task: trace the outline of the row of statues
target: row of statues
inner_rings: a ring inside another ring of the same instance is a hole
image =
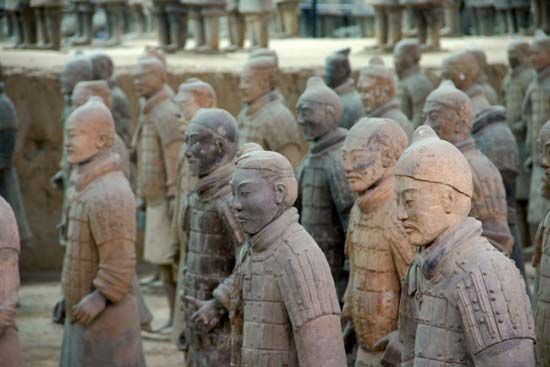
[[[184,353],[186,366],[389,366],[447,365],[486,366],[533,366],[550,364],[547,329],[547,237],[550,148],[550,37],[538,33],[531,44],[515,40],[509,47],[510,71],[504,82],[504,96],[498,96],[487,80],[485,54],[479,49],[461,50],[444,58],[441,83],[436,89],[420,71],[420,43],[402,39],[393,50],[396,75],[376,56],[353,83],[348,49],[337,50],[326,58],[325,78],[310,77],[293,114],[278,86],[279,62],[276,52],[262,48],[252,52],[241,73],[242,111],[235,117],[218,107],[214,87],[196,78],[188,79],[174,91],[168,84],[166,58],[158,48],[147,48],[133,70],[134,87],[140,98],[138,124],[131,135],[124,108],[115,109],[115,93],[125,100],[112,76],[112,62],[106,54],[79,55],[66,63],[60,78],[65,98],[63,158],[53,181],[62,184],[65,193],[60,233],[66,249],[62,275],[63,300],[55,308],[66,316],[60,366],[145,366],[140,334],[152,321],[135,276],[136,208],[145,209],[145,260],[158,266],[170,307],[173,340]],[[13,352],[17,350],[14,315],[18,277],[12,270],[1,279],[6,279],[0,325],[12,333],[0,335],[0,349],[5,339]],[[15,221],[10,213],[0,235],[6,270],[16,263],[19,249]],[[520,243],[535,244],[536,292],[529,300]],[[2,210],[12,212],[2,201]]]

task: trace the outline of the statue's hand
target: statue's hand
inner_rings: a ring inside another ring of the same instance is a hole
[[[105,309],[107,300],[105,298],[101,293],[96,290],[85,297],[76,305],[73,308],[73,322],[78,322],[86,326],[89,324]]]
[[[383,350],[384,352],[383,357],[381,362],[382,366],[387,367],[395,367],[400,366],[401,358],[401,345],[399,341],[399,334],[397,330],[392,332],[381,338],[376,342],[374,346],[374,350]]]
[[[54,175],[50,178],[50,184],[53,189],[58,190],[62,190],[64,185],[64,182],[63,171],[61,170]]]
[[[204,332],[209,332],[219,323],[225,312],[225,309],[221,306],[218,303],[215,299],[213,299],[206,301],[202,301],[189,296],[185,296],[184,299],[185,301],[193,306],[197,309],[191,316],[191,321],[196,325],[198,329]]]

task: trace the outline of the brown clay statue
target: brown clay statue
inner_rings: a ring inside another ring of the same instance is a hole
[[[279,152],[289,159],[295,168],[305,153],[302,134],[293,115],[284,103],[283,98],[278,89],[278,82],[277,63],[275,58],[267,56],[258,56],[249,59],[242,72],[239,86],[243,100],[245,104],[238,117],[241,145],[248,142],[254,142],[266,149]]]
[[[377,47],[382,50],[392,49],[402,38],[402,22],[403,6],[399,5],[399,0],[365,0],[364,3],[373,7],[374,8],[375,22],[375,34],[377,42]]]
[[[470,164],[456,147],[448,142],[439,139],[429,127],[421,126],[415,132],[411,146],[402,154],[395,168],[395,188],[398,210],[397,216],[405,228],[409,243],[417,247],[416,255],[403,284],[399,314],[399,338],[402,343],[401,366],[449,365],[496,367],[534,367],[534,326],[530,305],[521,276],[512,261],[494,248],[482,234],[482,223],[468,216],[474,189],[472,185],[473,177]]]
[[[397,99],[399,100],[401,110],[411,122],[414,128],[420,126],[423,122],[423,114],[422,112],[425,101],[429,93],[433,90],[433,86],[431,82],[420,70],[420,65],[421,51],[418,42],[411,40],[402,40],[395,46],[393,54],[395,71],[398,77],[397,88]]]
[[[550,200],[542,193],[544,170],[541,164],[541,156],[536,144],[536,140],[541,129],[544,123],[550,119],[550,37],[542,34],[537,34],[530,48],[530,62],[537,74],[531,83],[526,94],[523,107],[523,115],[526,122],[527,140],[527,149],[530,156],[525,163],[532,166],[528,213],[528,222],[531,228],[532,236],[534,235],[534,230],[544,217],[544,213],[550,205]]]
[[[195,41],[195,51],[208,53],[213,52],[217,52],[219,49],[220,17],[225,14],[226,6],[226,0],[180,0],[180,3],[184,5],[191,10],[191,19],[193,19],[193,30]]]
[[[177,165],[176,190],[176,195],[174,205],[174,212],[172,216],[171,232],[174,245],[178,250],[179,256],[179,260],[177,284],[177,290],[176,295],[180,294],[183,286],[183,269],[185,265],[187,246],[187,235],[183,230],[181,225],[189,194],[196,185],[197,177],[192,175],[185,154],[186,148],[183,144],[179,153]],[[198,110],[202,108],[212,108],[216,107],[216,95],[211,85],[199,79],[191,78],[180,84],[175,100],[178,105],[185,123],[181,126],[183,133]],[[183,334],[185,323],[184,313],[181,307],[175,307],[174,322],[172,333],[173,340],[180,349],[184,347],[184,341]]]
[[[286,37],[294,37],[298,36],[298,22],[299,0],[276,0],[274,1],[276,8],[279,22],[282,35]]]
[[[228,52],[233,52],[244,48],[244,46],[246,27],[245,19],[244,15],[239,12],[239,0],[226,0],[227,28],[228,36],[230,45],[224,50]]]
[[[30,6],[33,10],[35,21],[38,25],[37,30],[41,40],[39,47],[45,49],[60,50],[62,42],[62,37],[61,30],[63,14],[63,8],[64,2],[61,0],[30,0]]]
[[[403,130],[396,122],[389,119],[371,118],[363,118],[349,132],[342,150],[344,167],[349,184],[358,197],[352,210],[345,248],[350,262],[350,275],[344,299],[343,315],[353,326],[358,342],[358,348],[355,367],[382,366],[399,366],[383,358],[387,343],[383,343],[384,338],[397,329],[398,311],[402,280],[414,256],[414,248],[408,244],[405,231],[397,220],[397,209],[394,192],[394,174],[395,164],[408,144],[408,138]]]
[[[110,56],[104,53],[98,52],[91,55],[90,58],[92,63],[93,75],[93,80],[104,80],[108,83],[112,96],[112,106],[111,111],[115,122],[117,134],[129,148],[131,144],[132,132],[132,122],[129,107],[129,102],[127,97],[123,90],[118,86],[114,76],[114,65]]]
[[[239,0],[239,12],[245,16],[246,24],[246,29],[248,30],[250,37],[251,47],[255,48],[259,47],[264,48],[269,48],[269,18],[274,9],[272,0]]]
[[[188,9],[184,1],[172,0],[152,0],[153,9],[153,13],[156,19],[158,29],[157,30],[157,38],[162,49],[167,52],[175,52],[184,48],[187,40],[188,16]],[[197,5],[197,1],[195,1],[195,5]]]
[[[330,268],[325,256],[315,241],[299,223],[299,216],[293,205],[297,197],[298,187],[293,168],[288,159],[274,151],[252,150],[242,155],[236,162],[236,169],[231,181],[233,196],[232,207],[248,238],[235,271],[232,302],[232,366],[251,366],[294,367],[303,366],[346,367],[346,358],[340,323],[340,309]]]
[[[18,226],[15,215],[9,204],[0,195],[0,277],[1,281],[0,292],[0,354],[2,357],[0,361],[0,367],[23,367],[22,357],[15,318],[16,314],[16,307],[20,282],[19,275],[19,262],[20,246],[18,230]]]
[[[423,48],[427,50],[440,50],[440,31],[444,14],[443,5],[447,2],[444,0],[399,0],[400,4],[405,6],[413,11],[413,13],[416,18],[418,41]]]
[[[535,251],[533,259],[533,266],[537,269],[536,288],[538,292],[536,300],[535,313],[537,342],[536,346],[537,352],[538,362],[541,367],[546,367],[550,366],[550,331],[545,326],[550,314],[550,289],[548,284],[550,276],[550,264],[549,260],[550,252],[550,234],[549,230],[550,226],[550,211],[547,210],[543,219],[538,228],[535,239]],[[544,189],[547,193],[550,189],[550,120],[543,125],[538,137],[537,143],[541,156],[541,165],[545,170]]]
[[[115,127],[111,114],[105,105],[99,100],[92,99],[69,115],[66,147],[68,163],[77,167],[75,190],[67,209],[67,247],[63,266],[62,281],[66,319],[60,361],[60,367],[130,366],[135,367],[145,366],[141,341],[139,317],[132,283],[135,272],[136,259],[135,248],[136,231],[135,222],[135,200],[128,181],[120,170],[120,158],[110,152],[115,136]]]
[[[351,76],[351,67],[349,59],[350,47],[336,51],[327,57],[325,63],[325,83],[334,90],[341,100],[343,109],[340,126],[348,129],[352,127],[365,113],[364,107],[360,97],[355,87],[355,83]]]
[[[463,51],[458,51],[448,56],[443,60],[442,67],[442,75],[443,79],[451,80],[457,88],[466,93],[473,103],[473,109],[474,115],[486,109],[491,105],[486,96],[483,86],[477,82],[480,72],[480,67],[473,53],[464,49]]]
[[[476,148],[471,132],[473,125],[473,111],[472,103],[466,94],[454,87],[451,81],[445,81],[428,96],[424,109],[426,120],[425,124],[433,128],[440,138],[451,143],[459,149],[465,157],[471,168],[473,179],[473,193],[471,197],[471,216],[481,221],[483,228],[483,235],[497,248],[507,255],[511,255],[513,240],[507,222],[507,212],[506,193],[502,178],[496,166],[482,153]]]
[[[344,251],[345,236],[348,225],[349,214],[355,198],[347,182],[341,159],[341,149],[345,140],[347,131],[338,127],[341,120],[342,108],[341,100],[335,92],[324,84],[320,77],[311,77],[304,92],[300,97],[297,104],[297,119],[306,139],[311,142],[308,153],[297,169],[297,176],[299,191],[296,205],[300,211],[300,222],[317,243],[325,255],[331,269],[339,298],[340,299],[346,286],[347,276],[344,271],[345,256]]]
[[[529,155],[526,144],[526,125],[522,113],[522,105],[529,86],[536,74],[528,60],[529,54],[529,44],[524,41],[512,41],[508,48],[509,71],[503,82],[503,99],[506,110],[506,120],[514,135],[518,149],[519,159],[519,170],[516,182],[515,196],[518,222],[517,225],[524,247],[531,244],[530,235],[527,222],[527,213],[531,171],[523,164]]]
[[[0,195],[9,203],[15,214],[17,220],[18,230],[21,242],[25,243],[31,239],[32,235],[26,216],[21,193],[16,169],[14,165],[13,158],[15,152],[17,136],[18,124],[17,112],[11,100],[5,93],[4,88],[4,84],[1,80],[1,68],[0,71]]]
[[[469,50],[472,54],[476,60],[478,67],[479,72],[478,73],[476,83],[482,87],[483,93],[490,104],[493,105],[497,104],[498,100],[497,94],[494,89],[488,81],[487,73],[488,69],[487,55],[483,50],[477,47],[469,48]]]
[[[182,292],[185,320],[186,366],[193,367],[229,366],[231,357],[230,328],[228,313],[231,297],[231,290],[223,283],[226,278],[230,277],[235,264],[235,258],[244,239],[239,223],[230,207],[231,187],[229,183],[235,169],[234,159],[237,152],[239,135],[236,121],[229,113],[222,109],[210,108],[199,110],[194,116],[185,132],[186,148],[185,154],[192,172],[199,177],[198,183],[190,195],[183,219],[183,228],[188,235]]]
[[[181,123],[178,106],[172,100],[165,86],[167,75],[165,66],[159,59],[151,57],[139,58],[137,66],[134,71],[134,84],[139,95],[146,99],[141,107],[139,118],[141,127],[138,154],[138,199],[145,204],[146,218],[144,260],[159,266],[169,305],[171,309],[170,319],[164,329],[172,325],[173,310],[175,298],[176,282],[173,272],[173,265],[177,263],[176,255],[178,250],[171,239],[171,219],[173,214],[176,185],[176,173],[178,155],[184,139],[180,127]]]
[[[396,83],[394,74],[378,59],[372,59],[368,67],[361,70],[357,86],[360,95],[364,105],[368,117],[385,118],[391,119],[399,123],[409,138],[412,136],[413,130],[412,124],[407,117],[400,109],[399,103],[396,99]]]

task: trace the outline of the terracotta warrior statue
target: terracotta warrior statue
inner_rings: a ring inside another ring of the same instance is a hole
[[[473,103],[473,109],[474,115],[482,111],[491,106],[484,89],[483,85],[478,83],[478,78],[480,71],[479,65],[473,53],[467,50],[458,51],[444,58],[442,65],[442,75],[443,79],[451,80],[457,88],[466,93]]]
[[[253,49],[258,47],[265,48],[269,48],[269,18],[274,9],[273,4],[273,0],[239,0],[239,12],[245,16],[246,24],[246,28],[249,33],[251,45]]]
[[[15,48],[31,48],[36,47],[37,41],[37,30],[34,9],[30,6],[31,2],[30,0],[8,0],[3,3],[7,18],[10,17],[13,25],[13,32],[15,36],[15,42],[13,46]]]
[[[478,72],[477,76],[476,83],[482,87],[483,93],[488,101],[490,105],[494,105],[498,103],[498,98],[496,93],[493,87],[488,81],[488,75],[487,77],[488,67],[487,56],[485,52],[481,48],[473,47],[468,50],[470,51],[476,60],[478,67]]]
[[[531,235],[533,236],[537,225],[541,222],[544,217],[544,212],[550,205],[550,200],[542,193],[544,170],[541,165],[541,156],[536,143],[536,139],[544,123],[550,119],[550,37],[541,34],[537,34],[530,48],[530,62],[537,74],[529,86],[524,100],[523,109],[523,113],[526,129],[527,138],[526,140],[529,156],[526,163],[532,166],[528,213],[528,222],[531,228]]]
[[[31,0],[30,5],[33,10],[34,16],[34,21],[38,23],[37,32],[41,41],[40,48],[56,50],[60,50],[62,41],[61,26],[63,15],[64,0]]]
[[[232,197],[230,181],[235,169],[234,159],[237,152],[239,134],[236,121],[227,111],[215,108],[198,109],[185,132],[186,146],[185,154],[191,171],[199,178],[196,186],[189,196],[183,217],[183,229],[189,236],[186,249],[182,291],[185,319],[186,367],[229,366],[231,357],[230,328],[228,313],[231,297],[231,290],[224,285],[224,280],[230,276],[235,265],[235,260],[244,239],[239,222],[230,207],[230,201]]]
[[[339,126],[343,109],[341,100],[335,92],[331,89],[318,77],[311,77],[304,92],[300,97],[297,104],[297,119],[306,140],[311,142],[308,153],[298,167],[296,175],[298,182],[298,197],[296,205],[300,212],[300,222],[317,243],[325,255],[330,266],[339,298],[340,300],[347,283],[347,275],[344,271],[345,256],[344,251],[345,236],[348,226],[349,213],[356,199],[347,182],[341,159],[341,151],[347,131]]]
[[[136,263],[135,244],[136,237],[135,216],[135,200],[128,181],[120,170],[120,158],[111,152],[115,136],[115,126],[109,109],[99,100],[92,99],[77,109],[69,116],[66,146],[68,163],[77,167],[75,190],[67,209],[67,247],[63,266],[62,283],[66,316],[64,334],[60,360],[60,367],[130,366],[141,367],[145,365],[141,341],[139,317],[133,284]]]
[[[461,151],[470,165],[473,177],[473,193],[471,197],[471,216],[479,220],[483,225],[483,235],[498,249],[507,255],[512,253],[513,240],[507,222],[507,210],[506,193],[502,178],[496,166],[482,153],[476,147],[471,134],[473,123],[473,110],[472,103],[466,94],[454,87],[451,81],[445,81],[428,96],[424,109],[426,120],[425,124],[433,128],[440,138],[451,143]]]
[[[188,21],[188,9],[185,4],[177,0],[154,0],[152,3],[152,12],[157,24],[157,36],[160,47],[165,51],[171,53],[181,50],[185,47],[187,39]]]
[[[71,40],[71,46],[78,46],[91,45],[93,38],[93,19],[95,11],[93,0],[68,0],[76,17],[76,23],[77,27],[76,34]]]
[[[244,45],[246,33],[246,25],[245,16],[239,12],[239,0],[226,0],[226,7],[228,34],[229,41],[230,45],[224,50],[228,52],[233,52],[244,48]]]
[[[364,4],[374,7],[375,23],[375,34],[378,48],[384,50],[391,49],[402,39],[402,22],[403,6],[401,5],[399,0],[363,0]]]
[[[180,128],[179,109],[165,88],[167,76],[166,67],[159,59],[152,57],[141,57],[134,71],[134,84],[139,95],[145,98],[141,107],[139,117],[141,129],[139,136],[138,161],[138,200],[144,203],[146,220],[144,254],[144,260],[159,266],[170,309],[170,318],[166,327],[170,327],[172,323],[176,286],[176,281],[173,271],[173,265],[177,263],[176,257],[177,249],[171,238],[171,220],[174,210],[174,203],[176,187],[176,173],[178,155],[184,139]]]
[[[114,77],[114,66],[112,58],[104,53],[98,52],[91,55],[90,58],[92,63],[93,77],[94,80],[104,80],[108,83],[112,96],[112,107],[111,111],[115,122],[117,133],[122,139],[127,147],[130,147],[132,135],[132,124],[128,98],[122,89],[118,85]]]
[[[95,6],[96,10],[101,9],[103,10],[105,15],[106,35],[107,38],[101,44],[108,47],[117,46],[122,43],[122,36],[124,29],[124,19],[125,15],[124,12],[127,5],[127,0],[92,0],[92,2]]]
[[[346,48],[334,52],[327,57],[325,63],[325,82],[329,87],[333,89],[340,98],[343,107],[340,126],[349,129],[365,114],[363,103],[355,87],[355,83],[351,76],[352,69],[349,59],[350,48]]]
[[[2,357],[0,361],[0,367],[22,367],[23,363],[17,328],[15,319],[16,313],[16,307],[20,282],[19,275],[19,265],[20,243],[18,231],[18,226],[15,215],[9,204],[0,195],[0,277],[1,281],[0,292],[0,354]]]
[[[18,177],[13,158],[15,151],[17,139],[18,123],[17,112],[10,98],[5,94],[4,85],[2,81],[2,72],[0,68],[0,194],[9,204],[13,210],[17,221],[19,237],[22,243],[26,243],[31,239],[32,235],[25,213]]]
[[[468,10],[468,14],[472,25],[474,35],[489,36],[494,36],[496,16],[494,5],[496,1],[490,0],[465,0],[465,6]]]
[[[404,280],[399,311],[399,338],[402,344],[401,366],[452,365],[497,367],[535,366],[534,353],[534,326],[530,305],[520,273],[511,260],[495,249],[482,234],[482,223],[468,216],[475,189],[471,184],[475,181],[468,161],[458,149],[448,142],[439,139],[430,127],[422,126],[416,130],[412,144],[401,156],[395,168],[395,188],[398,210],[398,217],[406,231],[409,243],[417,247],[416,256]]]
[[[400,102],[401,111],[405,114],[415,128],[423,124],[423,114],[422,112],[425,101],[429,93],[433,90],[433,86],[430,80],[421,72],[420,67],[421,50],[417,41],[407,39],[399,42],[394,49],[393,55],[395,71],[398,77],[397,88],[397,98]]]
[[[364,105],[368,117],[385,118],[391,119],[399,123],[409,138],[412,136],[413,130],[412,124],[404,113],[400,109],[400,105],[396,98],[396,83],[394,74],[381,63],[371,61],[369,66],[361,70],[357,86],[360,95]]]
[[[396,162],[408,144],[408,138],[404,131],[395,121],[385,118],[363,118],[350,130],[342,149],[343,163],[347,178],[352,189],[358,196],[351,214],[345,249],[350,262],[350,276],[344,299],[343,316],[350,320],[358,340],[358,348],[355,367],[400,366],[384,358],[386,346],[383,342],[397,327],[401,282],[414,256],[414,249],[407,241],[405,231],[397,219],[397,208],[394,192],[394,171]]]
[[[535,28],[543,31],[548,34],[550,31],[550,4],[545,0],[532,0],[531,3],[533,13],[534,23]]]
[[[416,20],[418,42],[425,50],[440,50],[440,31],[442,24],[444,13],[443,6],[446,0],[399,0],[400,4],[412,10]]]
[[[529,44],[524,41],[512,41],[508,48],[508,59],[510,68],[508,73],[502,83],[503,88],[503,103],[506,109],[506,119],[515,137],[517,147],[519,156],[519,162],[518,175],[516,181],[515,197],[517,214],[517,226],[523,246],[527,246],[532,243],[530,237],[527,221],[527,213],[531,171],[523,164],[529,155],[526,144],[526,125],[523,118],[522,111],[523,102],[529,86],[536,74],[529,62]]]
[[[183,219],[184,210],[187,206],[188,198],[189,193],[195,188],[197,182],[197,177],[192,174],[185,155],[186,147],[182,145],[178,157],[177,165],[176,188],[176,193],[174,205],[174,212],[172,216],[171,232],[174,245],[178,250],[179,263],[177,277],[177,288],[176,295],[181,294],[183,283],[183,271],[185,264],[187,248],[187,233],[184,232],[181,224]],[[181,127],[183,133],[198,110],[202,108],[216,108],[217,100],[215,92],[211,85],[197,78],[191,78],[180,84],[175,100],[178,105],[182,115],[184,122]],[[180,349],[184,348],[184,338],[183,333],[185,326],[185,317],[181,307],[175,307],[174,322],[172,333],[173,340]]]
[[[278,89],[278,83],[277,62],[275,58],[267,56],[257,56],[248,60],[241,74],[239,86],[244,105],[238,116],[241,145],[248,142],[254,142],[266,149],[279,152],[289,159],[293,166],[296,167],[305,153],[303,138],[295,118],[285,104],[282,96]]]
[[[548,207],[543,219],[538,228],[535,238],[535,252],[533,258],[533,266],[537,269],[536,284],[537,295],[535,308],[535,319],[537,342],[536,346],[538,362],[541,367],[546,367],[550,365],[550,331],[545,326],[550,315],[550,290],[549,286],[550,272],[550,264],[549,260],[550,252],[550,211]],[[543,181],[545,192],[550,192],[550,120],[543,125],[538,137],[537,142],[539,147],[541,156],[541,166],[545,169]]]
[[[296,367],[301,366],[346,367],[346,358],[340,323],[340,309],[330,268],[325,256],[315,241],[299,223],[299,216],[293,205],[297,197],[298,187],[293,168],[288,159],[274,151],[252,150],[242,155],[236,162],[236,169],[231,181],[233,195],[232,208],[248,237],[234,273],[234,281],[228,289],[233,289],[231,300],[232,332],[232,366],[249,366]]]
[[[200,52],[217,52],[219,49],[220,18],[225,15],[226,5],[226,0],[179,0],[181,4],[182,4],[189,8],[191,13],[191,19],[193,19],[193,31],[195,39],[195,51]]]
[[[497,20],[498,18],[499,27],[502,33],[514,34],[527,32],[530,25],[529,23],[530,15],[530,0],[516,0],[512,1],[506,0],[495,0],[495,7],[498,15]]]
[[[275,0],[275,4],[277,12],[279,22],[282,34],[287,37],[294,37],[298,36],[298,22],[299,0]]]

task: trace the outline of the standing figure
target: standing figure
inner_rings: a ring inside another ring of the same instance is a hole
[[[302,134],[293,115],[285,104],[282,96],[278,89],[278,82],[277,63],[275,57],[263,56],[258,56],[249,59],[244,67],[241,76],[239,88],[243,99],[244,105],[238,116],[241,145],[248,142],[257,143],[265,149],[279,152],[289,159],[293,166],[296,167],[305,153]]]
[[[314,239],[325,255],[331,269],[339,300],[343,295],[347,281],[347,276],[344,270],[345,256],[344,252],[345,236],[348,226],[349,213],[356,199],[347,182],[341,159],[341,149],[344,143],[347,131],[338,127],[341,120],[342,104],[337,94],[323,83],[319,77],[311,77],[304,92],[300,97],[297,104],[297,119],[306,139],[311,142],[308,154],[298,167],[296,175],[298,182],[299,193],[296,205],[300,210],[301,223]]]
[[[495,19],[496,15],[494,6],[495,2],[494,0],[465,0],[465,4],[468,9],[472,24],[475,35],[488,36],[492,36],[494,33],[495,23]]]
[[[189,197],[183,220],[183,229],[189,236],[186,249],[182,293],[184,303],[186,356],[186,366],[193,367],[229,366],[231,358],[230,324],[228,316],[232,291],[223,281],[231,276],[235,262],[244,238],[239,222],[230,207],[231,191],[230,181],[235,169],[234,160],[237,152],[239,134],[236,121],[226,110],[210,108],[197,110],[185,132],[186,148],[185,152],[191,171],[200,179]]]
[[[368,117],[387,118],[394,120],[402,127],[410,139],[414,130],[412,125],[406,115],[401,111],[399,102],[396,98],[396,83],[394,74],[382,64],[376,63],[371,60],[369,66],[361,70],[358,82],[357,87],[365,108]]]
[[[31,240],[32,234],[26,216],[20,189],[18,177],[13,158],[15,151],[17,139],[18,122],[17,113],[11,100],[5,93],[4,89],[5,87],[4,83],[0,80],[0,194],[9,204],[13,210],[17,221],[19,238],[23,244]],[[2,78],[0,69],[0,79]]]
[[[180,0],[180,3],[184,5],[189,9],[191,18],[193,21],[193,31],[195,39],[195,50],[198,52],[217,52],[219,48],[220,18],[225,15],[226,5],[226,0]]]
[[[540,30],[546,33],[550,33],[550,3],[545,0],[531,0],[533,15],[534,21],[534,25],[535,29]]]
[[[528,215],[528,222],[531,229],[531,233],[532,239],[538,225],[544,217],[544,213],[550,205],[550,199],[543,192],[543,184],[544,170],[541,164],[541,156],[536,144],[536,140],[541,129],[544,123],[550,119],[550,37],[540,34],[535,36],[533,43],[530,48],[530,62],[537,74],[529,86],[525,98],[523,106],[523,114],[526,125],[527,138],[526,140],[529,157],[525,163],[532,166],[529,200]]]
[[[281,28],[281,32],[284,36],[289,37],[294,37],[298,36],[298,20],[299,0],[275,0],[275,4],[278,17]]]
[[[346,367],[346,358],[340,323],[340,311],[334,283],[326,257],[315,241],[299,223],[299,216],[293,205],[297,197],[298,187],[293,168],[289,161],[278,152],[256,150],[244,154],[237,160],[235,172],[231,180],[233,194],[232,207],[248,238],[234,273],[232,304],[232,366],[304,367],[309,366]]]
[[[124,12],[127,6],[127,0],[92,0],[92,3],[95,5],[96,9],[104,9],[107,40],[101,44],[105,46],[117,46],[121,44],[122,40],[122,35],[124,31],[124,19],[125,15]]]
[[[138,64],[134,71],[134,85],[139,95],[145,99],[140,109],[139,119],[141,128],[138,152],[138,198],[144,203],[146,210],[146,220],[144,254],[144,260],[159,266],[162,281],[164,286],[170,309],[170,317],[167,324],[162,329],[166,329],[172,326],[176,286],[176,281],[172,266],[177,263],[176,259],[177,249],[171,239],[171,219],[174,209],[177,158],[184,139],[180,128],[179,109],[165,89],[165,85],[167,77],[166,67],[159,59],[151,57],[143,57],[138,60]]]
[[[40,48],[56,50],[60,50],[62,41],[61,26],[63,15],[64,0],[31,0],[30,5],[35,16],[35,22],[39,24],[37,30],[41,40]]]
[[[94,3],[90,0],[70,0],[70,3],[76,15],[76,25],[77,29],[76,36],[71,41],[71,46],[82,46],[91,44],[94,36],[93,22],[93,18],[95,11]]]
[[[334,90],[341,100],[343,110],[340,123],[340,126],[349,129],[365,114],[363,103],[355,87],[355,83],[351,76],[351,67],[349,59],[350,48],[346,48],[334,52],[326,58],[325,65],[325,83]]]
[[[533,258],[533,266],[538,270],[536,274],[536,284],[535,288],[538,293],[536,299],[535,314],[537,343],[536,347],[539,366],[544,367],[550,366],[550,331],[546,326],[550,317],[550,264],[549,260],[550,252],[550,211],[548,207],[543,219],[538,228],[535,239],[535,252]],[[550,120],[543,125],[538,137],[537,143],[541,156],[541,165],[545,170],[543,182],[545,191],[550,191]]]
[[[523,246],[528,246],[532,243],[530,237],[529,229],[527,221],[527,213],[531,173],[524,163],[530,154],[527,149],[526,142],[526,125],[522,113],[522,105],[529,86],[536,74],[528,60],[529,52],[529,44],[524,41],[512,41],[508,48],[509,71],[503,82],[503,103],[506,109],[506,120],[514,135],[518,149],[519,159],[519,170],[516,182],[516,188],[515,195],[518,224],[517,225]]]
[[[197,177],[193,176],[185,155],[186,147],[182,145],[178,157],[177,165],[176,188],[176,194],[174,206],[174,212],[172,216],[171,232],[174,245],[178,250],[179,263],[177,277],[177,288],[176,295],[180,295],[183,287],[183,270],[185,266],[187,247],[187,241],[188,233],[183,232],[182,222],[185,211],[188,206],[188,198],[189,194],[196,186]],[[181,127],[183,133],[192,119],[199,109],[216,107],[217,101],[215,92],[211,85],[199,79],[191,78],[180,84],[175,100],[178,105],[182,115],[184,122]],[[172,335],[172,339],[180,349],[185,348],[184,341],[185,316],[181,307],[175,307],[174,324]]]
[[[188,7],[176,0],[153,0],[153,12],[157,22],[158,39],[161,46],[164,51],[172,53],[184,49],[187,41],[188,31]]]
[[[397,207],[394,191],[394,174],[395,164],[408,144],[408,138],[403,130],[396,122],[386,118],[363,118],[349,132],[342,150],[343,162],[347,178],[352,189],[358,196],[351,213],[346,243],[346,252],[350,262],[350,276],[344,299],[343,316],[351,320],[359,344],[355,367],[400,366],[384,359],[386,345],[380,342],[397,329],[399,300],[401,293],[402,281],[414,256],[414,247],[410,246],[407,240],[405,231],[397,219]]]
[[[478,69],[476,83],[482,87],[483,93],[488,101],[490,105],[496,105],[498,102],[498,98],[496,93],[492,85],[488,82],[488,78],[487,74],[488,70],[488,66],[486,53],[482,49],[477,47],[473,47],[468,50],[474,57],[477,63]]]
[[[418,38],[418,42],[423,49],[430,50],[440,50],[440,31],[442,26],[443,16],[443,7],[445,0],[400,0],[400,4],[411,9],[416,18]]]
[[[137,34],[144,34],[150,29],[151,25],[151,20],[150,15],[144,0],[128,0],[128,6],[132,13],[135,23],[137,23]]]
[[[0,361],[0,367],[22,367],[23,363],[18,334],[15,318],[16,314],[16,307],[20,282],[19,275],[19,266],[20,244],[18,230],[18,226],[15,215],[9,204],[0,195],[0,277],[1,281],[0,292],[0,354],[2,357]]]
[[[424,109],[426,120],[425,124],[433,128],[440,138],[451,143],[462,152],[470,166],[473,177],[473,193],[470,198],[472,202],[470,216],[480,220],[483,226],[483,234],[494,246],[507,255],[512,254],[513,240],[507,222],[507,206],[505,189],[501,175],[495,165],[483,154],[477,149],[471,134],[473,123],[472,103],[466,94],[459,90],[449,81],[445,81],[428,96]]]
[[[514,34],[527,32],[529,26],[530,10],[530,0],[495,0],[495,7],[498,14],[498,19],[500,31],[502,33]]]
[[[227,16],[228,37],[230,44],[225,50],[228,52],[233,52],[244,48],[244,44],[246,32],[246,23],[244,15],[239,12],[239,0],[227,0],[226,10]]]
[[[132,136],[132,124],[128,98],[122,89],[118,86],[113,74],[114,70],[114,66],[113,61],[110,56],[104,53],[98,52],[91,55],[90,58],[92,63],[93,77],[94,80],[105,80],[108,84],[111,90],[112,98],[112,107],[111,111],[114,119],[117,133],[124,142],[127,147],[130,147]]]
[[[34,15],[34,10],[30,5],[30,0],[5,0],[5,9],[7,14],[11,19],[14,26],[15,40],[14,48],[32,48],[36,46],[37,42],[37,36],[36,21]]]
[[[246,24],[246,28],[249,33],[251,45],[251,48],[269,48],[269,18],[274,9],[273,6],[272,0],[239,0],[239,12],[245,16]]]
[[[135,244],[136,237],[135,214],[135,200],[128,181],[120,170],[120,158],[111,152],[115,136],[114,122],[108,108],[100,100],[92,99],[69,115],[66,146],[68,162],[76,167],[75,191],[67,208],[67,248],[63,265],[62,284],[66,316],[60,362],[60,367],[144,367],[145,363],[141,341],[139,317],[133,284],[136,263]]]
[[[428,126],[422,126],[416,130],[412,144],[401,156],[395,168],[398,217],[406,231],[409,243],[417,247],[416,256],[403,283],[399,313],[399,338],[402,343],[401,367],[437,365],[441,366],[534,367],[534,324],[529,302],[521,276],[512,261],[493,248],[482,234],[482,223],[468,216],[474,190],[472,186],[473,177],[469,163],[455,146],[438,138]]]
[[[395,46],[393,54],[395,71],[398,77],[397,88],[397,98],[400,102],[400,106],[401,110],[411,122],[415,129],[423,123],[423,115],[422,111],[426,98],[433,89],[432,83],[421,71],[419,66],[421,55],[421,51],[418,42],[411,40],[402,40]]]
[[[402,22],[403,6],[399,5],[399,0],[364,0],[366,5],[370,5],[374,8],[375,24],[375,34],[378,48],[382,50],[390,50],[402,39]]]
[[[460,15],[461,7],[464,0],[452,0],[444,2],[444,21],[445,27],[441,31],[442,36],[457,37],[462,36],[461,22]]]

